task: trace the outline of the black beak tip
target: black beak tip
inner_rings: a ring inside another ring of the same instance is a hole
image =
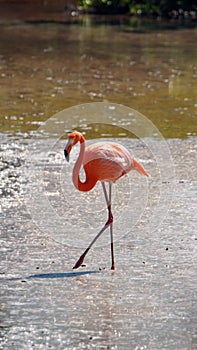
[[[64,150],[64,155],[67,161],[69,161],[69,154],[65,148]]]

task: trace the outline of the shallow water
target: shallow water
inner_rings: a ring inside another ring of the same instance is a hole
[[[194,38],[196,34],[195,29],[149,31],[135,30],[127,25],[66,25],[62,23],[34,24],[19,22],[1,25],[0,37],[1,41],[1,105],[2,127],[0,151],[1,239],[0,282],[0,349],[108,349],[193,350],[197,348],[196,257],[196,137],[188,137],[196,134],[196,111],[195,89],[196,67]],[[65,132],[76,127],[85,132],[89,144],[101,138],[120,142],[143,164],[150,176],[148,180],[133,172],[113,186],[113,200],[116,271],[110,271],[110,248],[108,232],[101,238],[87,255],[83,267],[75,271],[72,267],[86,246],[106,220],[106,211],[99,183],[91,193],[80,194],[74,189],[71,179],[72,168],[79,149],[73,150],[70,164],[66,164],[63,155]],[[56,112],[78,103],[100,101],[104,99],[119,102],[137,109],[148,117],[138,121],[139,116],[132,112],[127,114],[127,110],[107,103],[64,111],[42,124]],[[171,137],[165,141],[162,136]]]
[[[195,165],[196,153],[196,137],[185,140],[168,139],[168,146],[171,152],[176,176],[167,175],[166,180],[162,179],[157,163],[150,159],[150,149],[145,147],[142,140],[116,139],[139,155],[151,177],[148,181],[133,173],[130,177],[114,186],[113,197],[115,222],[114,226],[116,271],[110,272],[110,249],[108,232],[89,253],[84,262],[84,266],[75,271],[72,267],[94,235],[106,220],[106,211],[103,207],[104,199],[100,193],[101,189],[98,184],[92,193],[79,195],[74,189],[71,180],[72,161],[70,166],[65,166],[62,151],[65,142],[61,140],[52,147],[46,158],[46,140],[34,140],[30,148],[34,158],[29,160],[27,151],[23,144],[12,142],[8,147],[8,139],[5,135],[1,147],[2,173],[2,192],[1,271],[1,331],[0,340],[2,349],[94,349],[181,349],[196,349],[197,344],[196,331],[196,270],[195,266],[196,248],[196,169]],[[166,193],[163,214],[158,210],[162,208],[162,192]],[[124,194],[128,194],[128,185],[131,198],[125,202]],[[160,212],[160,222],[154,220],[156,212]],[[154,140],[155,146],[159,149],[161,140]],[[123,213],[129,206],[129,212],[124,219]],[[77,150],[73,154],[73,161],[76,156]],[[42,162],[46,159],[44,169]],[[130,230],[126,230],[130,224]]]

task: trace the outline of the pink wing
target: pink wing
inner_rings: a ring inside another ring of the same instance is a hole
[[[133,165],[133,161],[129,152],[121,145],[115,143],[105,142],[101,142],[93,144],[87,147],[84,155],[83,164],[89,174],[90,173],[98,174],[97,175],[98,180],[105,181],[114,181],[123,175],[127,173],[131,169]]]

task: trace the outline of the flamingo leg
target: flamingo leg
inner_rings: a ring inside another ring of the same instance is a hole
[[[111,197],[112,187],[112,183],[109,183],[109,202],[108,206],[109,214],[109,218],[111,218],[110,230],[111,246],[111,262],[112,260],[111,270],[115,270],[114,252],[113,233],[113,216],[111,210]]]
[[[107,193],[106,187],[104,182],[101,182],[104,194],[107,205],[108,208],[110,204],[110,200]],[[111,194],[112,193],[109,193],[109,197]]]
[[[104,182],[102,182],[102,185],[106,201],[108,209],[108,219],[106,223],[103,227],[95,237],[90,244],[86,249],[82,255],[80,257],[74,266],[73,269],[76,269],[81,266],[83,262],[86,255],[90,249],[97,240],[106,229],[110,226],[111,244],[112,265],[111,268],[113,270],[115,270],[114,262],[114,258],[113,239],[113,228],[112,230],[113,216],[111,210],[111,184],[109,184],[109,196],[108,196],[106,188]]]

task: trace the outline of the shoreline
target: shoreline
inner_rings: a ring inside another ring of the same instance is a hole
[[[20,2],[12,0],[13,1],[0,0],[0,5],[1,9],[0,14],[0,25],[6,24],[10,22],[14,24],[21,23],[31,23],[35,24],[40,23],[49,23],[72,24],[84,22],[87,17],[97,24],[101,23],[122,24],[132,22],[132,20],[148,22],[163,23],[169,23],[175,27],[184,26],[195,26],[197,22],[197,13],[193,11],[189,14],[187,11],[178,13],[175,11],[168,17],[157,14],[143,15],[145,14],[136,15],[125,13],[115,13],[113,14],[97,13],[91,9],[85,10],[77,6],[77,1],[68,1],[66,6],[64,1],[60,0],[58,3],[51,0],[45,2],[35,1],[31,3],[26,0]]]

